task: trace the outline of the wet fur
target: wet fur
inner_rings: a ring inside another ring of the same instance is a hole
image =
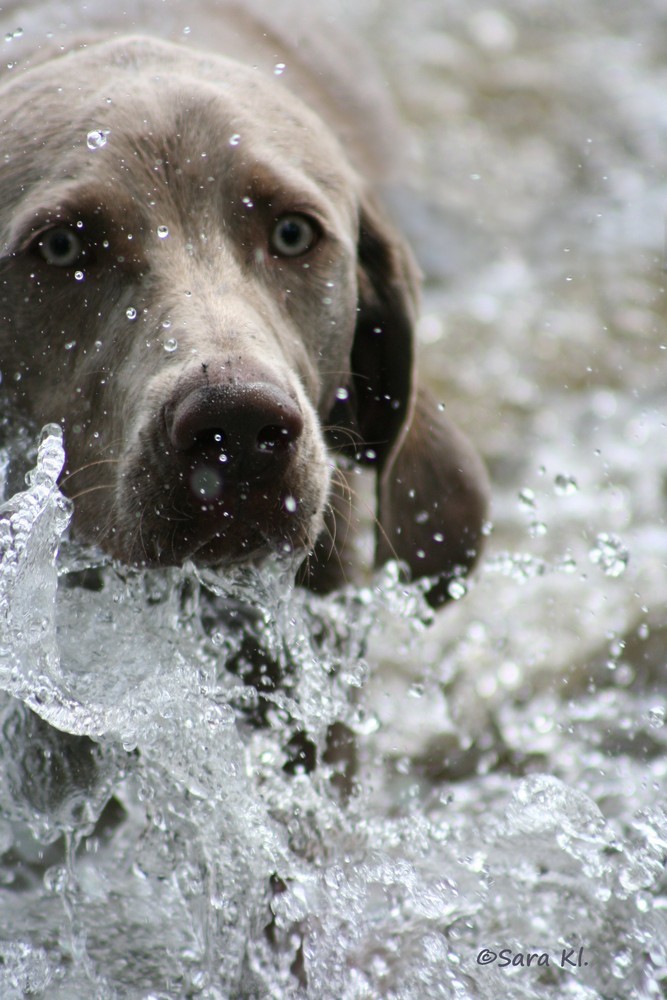
[[[367,157],[340,120],[340,90],[327,90],[316,59],[309,67],[306,47],[300,46],[283,81],[270,73],[280,41],[235,4],[208,4],[187,13],[203,26],[215,52],[162,40],[148,33],[126,38],[95,35],[61,48],[42,47],[0,83],[2,162],[0,166],[0,344],[4,394],[34,423],[62,422],[68,458],[61,488],[74,499],[74,533],[127,563],[151,566],[184,562],[225,563],[261,559],[276,547],[311,553],[303,579],[317,589],[330,588],[353,574],[348,544],[349,499],[341,470],[362,463],[375,471],[377,483],[377,563],[398,557],[414,575],[440,578],[429,594],[434,604],[447,598],[447,583],[477,559],[487,503],[486,474],[473,448],[416,382],[414,350],[420,279],[411,252],[378,203]],[[304,427],[274,481],[259,488],[245,482],[216,507],[217,527],[204,524],[183,478],[190,467],[172,448],[164,416],[201,388],[236,394],[255,384],[273,386],[300,415]],[[267,235],[278,216],[304,210],[320,219],[323,236],[307,260],[278,259],[267,250]],[[89,249],[78,281],[73,270],[48,264],[34,251],[39,234],[56,225],[75,227],[80,221]],[[88,150],[86,134],[97,127],[110,129],[105,148]],[[222,55],[229,44],[233,52],[258,53],[248,66]],[[297,497],[298,511],[285,515],[285,499]],[[290,85],[314,102],[314,111],[289,89]],[[158,225],[168,226],[168,239],[157,237]],[[179,345],[173,353],[164,349],[170,337]]]

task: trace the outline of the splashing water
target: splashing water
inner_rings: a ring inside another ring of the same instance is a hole
[[[450,660],[481,658],[485,636],[471,626],[437,665],[429,654],[429,615],[418,587],[405,588],[391,566],[369,587],[318,600],[292,588],[280,567],[226,578],[188,568],[146,574],[115,567],[65,541],[70,506],[55,486],[63,461],[60,430],[47,427],[27,487],[0,508],[0,682],[3,690],[1,759],[3,888],[0,892],[0,947],[4,995],[131,997],[234,996],[374,997],[505,996],[510,980],[516,997],[543,997],[612,995],[622,974],[624,996],[636,996],[664,965],[665,911],[656,905],[667,838],[667,812],[656,804],[653,788],[663,772],[664,708],[654,697],[642,717],[637,696],[622,687],[568,702],[545,689],[528,706],[520,700],[486,701],[487,723],[474,743],[451,717],[442,694],[456,672]],[[393,702],[419,729],[420,753],[400,752],[400,733],[377,714],[372,674],[391,621],[392,646],[401,634],[401,659],[421,662],[420,696]],[[529,952],[548,956],[521,980],[511,975]],[[434,710],[439,717],[431,740],[425,739],[424,722]],[[622,788],[632,788],[633,812],[624,803]]]

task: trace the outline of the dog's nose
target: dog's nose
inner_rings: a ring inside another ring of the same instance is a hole
[[[297,405],[281,387],[262,382],[201,387],[192,391],[165,412],[167,437],[176,450],[195,460],[201,457],[215,461],[218,469],[238,480],[254,480],[280,472],[285,466],[303,430],[303,418]]]

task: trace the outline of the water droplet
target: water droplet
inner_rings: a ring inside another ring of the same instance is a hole
[[[529,526],[529,535],[532,537],[541,537],[547,534],[548,529],[546,524],[541,521],[533,521]]]
[[[157,232],[158,238],[163,239],[167,238],[169,235],[169,228],[165,225],[159,225],[157,228]]]
[[[526,510],[531,510],[535,508],[536,504],[535,494],[533,490],[529,488],[523,488],[518,495],[520,508]]]
[[[252,200],[249,196],[244,196],[242,199],[242,202],[246,208],[253,208],[254,204]]]
[[[459,600],[467,594],[467,587],[464,581],[459,579],[455,579],[450,582],[447,589],[450,597],[454,600]]]
[[[96,129],[88,132],[87,137],[87,147],[91,150],[96,150],[105,146],[107,143],[110,133],[110,129]]]
[[[190,486],[193,493],[205,500],[211,500],[216,499],[220,496],[222,489],[222,481],[220,473],[215,468],[208,465],[202,465],[193,469],[190,479]]]
[[[567,551],[560,559],[557,564],[557,569],[561,572],[567,574],[572,574],[576,572],[577,568],[577,564],[575,559],[571,552]]]
[[[349,397],[349,390],[344,387],[339,387],[336,391],[336,398],[341,401],[346,401]]]
[[[126,311],[126,316],[128,320],[132,321],[136,319],[137,315],[137,310],[133,307],[129,307]]]
[[[656,706],[648,709],[648,721],[651,728],[657,729],[662,728],[665,724],[665,716],[666,712],[664,706]]]
[[[286,64],[280,62],[280,63],[275,64],[273,71],[275,76],[280,76],[284,73],[286,68]]]
[[[229,140],[229,145],[234,146],[238,146],[240,142],[241,138],[240,134],[234,133]]]
[[[177,349],[178,345],[177,340],[173,338],[170,338],[164,342],[163,348],[165,352],[170,353],[174,353]]]
[[[79,281],[83,281],[85,276],[84,277],[84,272],[80,270],[76,270],[78,271],[75,271],[74,276],[75,280]]]
[[[285,496],[283,503],[284,509],[289,513],[296,513],[298,506],[297,500],[292,496]]]
[[[191,32],[191,27],[186,25],[183,29],[183,34],[185,35],[189,35]]]
[[[76,345],[76,341],[75,340],[67,342],[64,346],[65,350],[69,351],[73,349]]]
[[[590,561],[600,567],[607,577],[618,577],[625,572],[629,559],[629,551],[620,538],[614,534],[604,532],[597,535],[595,545],[589,552]]]
[[[555,476],[554,484],[554,488],[557,495],[561,496],[572,495],[578,491],[578,485],[576,479],[572,476],[561,474]]]

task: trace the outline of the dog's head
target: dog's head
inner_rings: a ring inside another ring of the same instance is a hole
[[[225,59],[146,39],[122,39],[76,47],[34,66],[2,87],[0,190],[0,338],[4,392],[38,423],[57,420],[64,426],[67,460],[61,486],[74,500],[74,531],[128,564],[172,565],[190,558],[203,565],[259,559],[271,550],[311,550],[322,529],[335,451],[378,468],[381,554],[406,559],[416,573],[447,571],[474,558],[484,506],[483,477],[475,460],[433,409],[416,400],[411,342],[419,282],[409,253],[373,203],[337,141],[318,118],[277,80]]]

